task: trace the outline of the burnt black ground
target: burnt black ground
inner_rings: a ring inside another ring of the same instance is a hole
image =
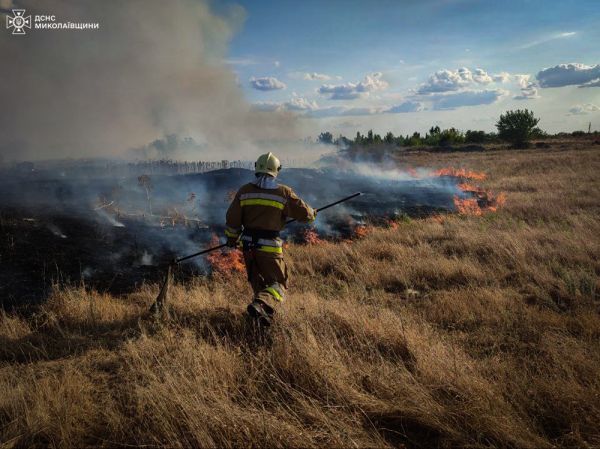
[[[251,171],[242,169],[226,169],[200,174],[151,176],[151,196],[153,212],[158,215],[168,214],[173,208],[200,221],[176,226],[145,216],[148,207],[146,193],[136,177],[117,178],[111,177],[65,176],[59,172],[5,173],[0,180],[0,305],[6,308],[38,303],[46,298],[54,285],[83,283],[91,288],[118,294],[134,291],[143,283],[160,281],[166,264],[175,257],[192,253],[209,246],[213,234],[222,235],[225,211],[230,201],[229,195],[254,177]],[[320,235],[334,239],[347,237],[357,224],[377,224],[398,216],[424,216],[434,212],[451,210],[456,179],[447,178],[397,180],[374,176],[364,176],[332,170],[290,169],[282,173],[281,182],[290,185],[315,208],[357,191],[366,192],[361,197],[323,213],[315,224]],[[209,271],[202,257],[181,266],[176,275],[183,279]],[[136,216],[114,216],[110,209],[95,210],[99,204],[114,202],[122,210],[130,212]],[[286,232],[286,238],[298,241],[304,225],[292,225]],[[192,192],[195,200],[187,201]]]

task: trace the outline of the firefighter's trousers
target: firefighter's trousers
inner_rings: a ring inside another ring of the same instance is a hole
[[[248,249],[244,251],[244,258],[249,281],[251,284],[254,294],[254,298],[262,301],[273,308],[280,304],[284,299],[287,287],[288,275],[288,269],[281,254],[266,252],[256,249]]]

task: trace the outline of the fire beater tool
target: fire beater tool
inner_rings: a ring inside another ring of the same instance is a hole
[[[209,248],[202,251],[175,259],[168,265],[166,274],[160,291],[155,301],[151,307],[149,312],[158,314],[164,310],[167,301],[169,288],[171,283],[172,275],[172,268],[182,262],[195,257],[226,247],[228,243],[226,243]],[[337,205],[362,195],[362,192],[357,192],[351,195],[324,206],[316,209],[316,212],[320,212]],[[287,225],[296,221],[296,219],[288,219],[285,224]]]

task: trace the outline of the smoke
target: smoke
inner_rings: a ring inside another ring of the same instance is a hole
[[[65,157],[97,157],[132,156],[125,150],[139,148],[170,134],[194,138],[196,158],[236,158],[257,153],[260,142],[295,139],[295,122],[292,115],[252,110],[244,99],[234,74],[223,63],[229,41],[244,22],[244,9],[235,5],[216,14],[209,6],[208,0],[129,0],[125,2],[88,0],[15,0],[14,7],[25,8],[28,15],[55,15],[57,22],[99,22],[99,30],[27,30],[27,36],[13,36],[8,32],[0,34],[0,52],[3,62],[0,72],[0,94],[4,111],[0,126],[0,157],[7,159],[45,159]],[[10,2],[1,0],[6,13]]]

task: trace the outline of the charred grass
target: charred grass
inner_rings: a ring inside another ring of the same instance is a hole
[[[242,276],[203,278],[172,288],[172,320],[155,323],[146,313],[159,288],[152,285],[120,298],[80,288],[58,288],[34,315],[4,314],[0,316],[0,442],[3,447],[83,447],[87,446],[174,447],[227,447],[240,446],[299,447],[600,447],[600,222],[600,153],[582,143],[568,148],[480,153],[420,154],[400,156],[397,163],[415,166],[459,166],[488,173],[487,188],[508,193],[504,209],[481,217],[449,216],[439,219],[402,220],[395,229],[377,229],[355,242],[290,246],[287,255],[294,280],[288,300],[277,313],[277,323],[267,336],[258,332],[241,315],[250,293]]]

